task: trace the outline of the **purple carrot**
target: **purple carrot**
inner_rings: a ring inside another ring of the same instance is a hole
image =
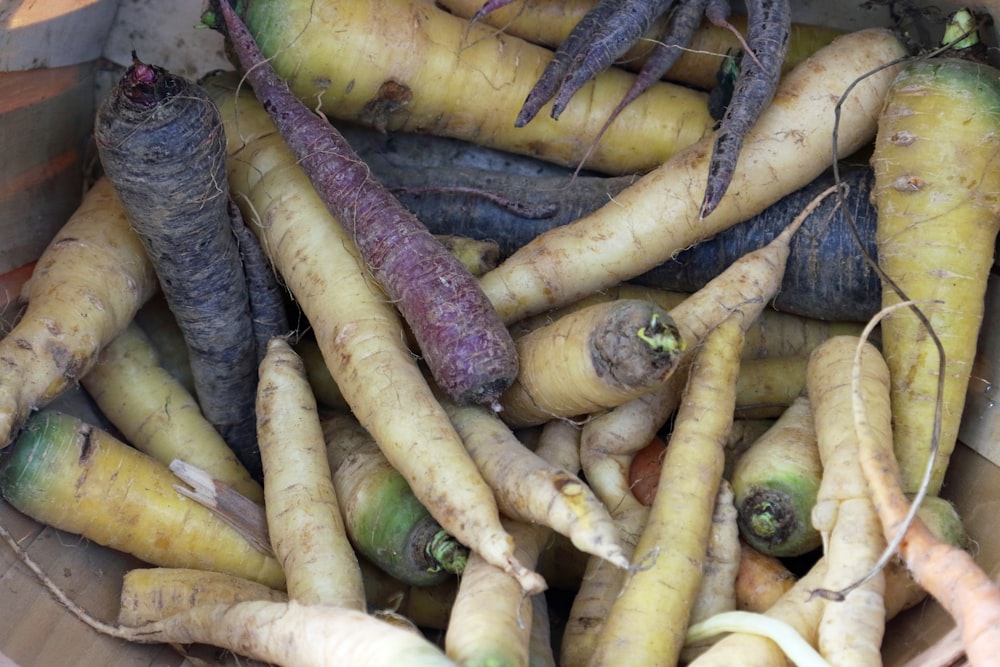
[[[369,168],[329,122],[302,103],[264,57],[250,32],[225,0],[218,3],[228,36],[253,89],[328,208],[356,241],[360,253],[375,277],[409,325],[423,357],[436,382],[456,402],[495,405],[501,393],[515,380],[518,366],[515,347],[508,331],[475,279],[393,195],[374,178]]]
[[[789,0],[747,0],[748,32],[746,41],[750,50],[744,54],[731,101],[727,107],[715,139],[706,188],[699,218],[707,217],[716,207],[728,188],[735,170],[743,139],[773,98],[780,78],[782,65],[786,54],[791,24],[791,11]]]

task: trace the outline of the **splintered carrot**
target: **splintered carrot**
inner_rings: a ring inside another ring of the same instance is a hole
[[[365,610],[365,597],[358,561],[346,533],[332,479],[315,400],[311,392],[302,362],[285,339],[276,336],[269,342],[265,356],[260,365],[257,401],[257,430],[264,472],[265,507],[271,543],[286,575],[289,598],[307,604],[322,604]]]

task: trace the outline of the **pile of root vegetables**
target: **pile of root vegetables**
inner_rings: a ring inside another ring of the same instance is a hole
[[[129,641],[211,646],[278,665],[728,665],[879,665],[887,620],[930,595],[955,618],[970,665],[993,665],[1000,655],[1000,591],[965,549],[961,518],[939,495],[961,418],[1000,218],[1000,73],[977,57],[978,15],[961,11],[949,23],[940,49],[914,53],[887,27],[847,33],[793,24],[786,1],[751,0],[742,19],[720,1],[380,0],[210,3],[200,20],[225,34],[235,69],[188,82],[139,54],[98,110],[94,134],[103,172],[34,266],[9,308],[20,310],[0,345],[0,489],[8,503],[38,521],[135,555],[150,565],[127,573],[115,624],[72,609],[97,630]],[[79,384],[99,411],[96,421],[57,411],[49,403]],[[423,136],[406,165],[393,164],[387,145],[403,146],[408,132]],[[471,169],[457,163],[478,150],[502,167]]]

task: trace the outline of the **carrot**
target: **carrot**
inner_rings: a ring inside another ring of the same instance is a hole
[[[524,128],[513,127],[519,107],[552,55],[550,50],[497,32],[484,24],[469,25],[467,21],[421,0],[385,0],[380,4],[356,3],[347,11],[332,0],[284,2],[258,0],[247,7],[244,18],[275,67],[305,103],[342,121],[355,121],[382,130],[409,130],[454,137],[574,167],[583,154],[585,139],[591,138],[606,114],[587,109],[569,109],[559,120],[539,119]],[[711,130],[705,93],[668,83],[658,83],[621,116],[587,166],[606,173],[626,174],[649,170]],[[595,105],[610,109],[630,86],[633,74],[609,70],[599,75],[582,93],[595,100]],[[369,37],[385,33],[382,26],[415,20],[415,30],[391,32],[376,48]],[[336,33],[342,38],[331,42],[328,35]],[[428,82],[449,81],[447,87]]]
[[[786,53],[791,23],[791,9],[789,0],[749,0],[747,4],[748,14],[747,54],[743,55],[733,93],[714,139],[712,156],[708,169],[709,176],[699,214],[703,220],[715,209],[730,186],[744,141],[751,128],[775,96],[781,74],[781,65]]]
[[[254,548],[248,541],[205,508],[174,490],[175,477],[166,466],[120,441],[109,433],[68,415],[43,409],[32,416],[16,443],[7,449],[0,464],[0,490],[13,507],[38,521],[131,554],[154,565],[215,570],[246,578],[282,590],[286,584],[279,562]]]
[[[766,612],[781,596],[795,584],[796,577],[779,558],[763,554],[745,542],[741,540],[740,560],[735,585],[736,609],[760,613]]]
[[[835,592],[852,586],[843,598],[826,603],[816,645],[824,657],[832,664],[856,665],[881,664],[880,648],[885,624],[884,589],[884,572],[880,570],[865,580],[886,546],[878,516],[859,461],[860,454],[856,433],[845,420],[850,415],[852,395],[849,379],[858,341],[857,337],[839,336],[825,341],[811,353],[807,375],[807,391],[812,411],[823,474],[812,512],[812,525],[821,533],[828,570],[823,582],[824,588]],[[868,343],[865,356],[880,358],[878,351]],[[876,396],[866,395],[866,400],[876,400]],[[864,364],[876,363],[873,359]]]
[[[330,214],[278,134],[266,111],[247,91],[237,95],[224,79],[205,83],[219,104],[230,145],[229,171],[232,192],[261,238],[262,245],[308,320],[328,368],[354,414],[433,516],[460,542],[519,579],[527,591],[544,589],[544,581],[514,559],[512,538],[503,531],[492,492],[480,474],[405,343],[406,334],[397,312],[368,278],[351,238]]]
[[[8,307],[22,300],[21,293],[24,286],[28,281],[36,265],[36,261],[31,261],[7,272],[0,276],[0,313],[5,313]]]
[[[605,0],[598,3],[583,16],[556,51],[527,97],[515,121],[515,127],[523,127],[537,115],[543,105],[552,100],[550,114],[553,119],[558,119],[571,97],[599,71],[606,69],[630,47],[653,23],[655,18],[662,13],[672,4],[673,0],[656,0],[649,2],[630,0],[611,2]]]
[[[359,561],[370,611],[390,610],[410,620],[420,628],[436,630],[446,630],[457,591],[458,578],[451,578],[441,583],[429,585],[411,585],[400,581],[360,555]]]
[[[400,473],[389,463],[372,438],[353,417],[345,414],[323,415],[321,422],[326,444],[327,456],[347,533],[358,552],[396,579],[412,585],[425,586],[437,584],[463,572],[468,556],[468,550],[447,533],[415,496]]]
[[[723,443],[732,420],[736,378],[744,329],[744,313],[736,311],[707,335],[700,346],[667,448],[656,497],[634,552],[633,569],[611,607],[600,633],[590,665],[616,664],[621,655],[628,655],[632,665],[675,664],[682,648],[692,604],[702,579],[702,570],[711,527],[711,519],[724,465]]]
[[[643,505],[651,506],[657,489],[662,463],[666,448],[666,443],[659,436],[655,436],[647,445],[635,453],[631,460],[628,473],[629,485],[633,496]]]
[[[759,359],[745,359],[742,365],[737,388],[737,414],[743,418],[771,418],[780,416],[796,399],[804,390],[807,356],[798,354],[781,357],[767,357]]]
[[[887,277],[882,293],[883,307],[913,298],[935,333],[945,358],[943,372],[939,372],[939,353],[925,326],[911,310],[897,310],[881,323],[883,347],[892,376],[893,430],[904,492],[913,493],[919,489],[929,461],[936,420],[938,385],[941,381],[940,428],[927,491],[933,495],[940,490],[949,457],[955,445],[984,306],[985,283],[994,259],[994,244],[1000,225],[995,196],[1000,190],[995,152],[998,116],[996,109],[1000,88],[995,68],[951,58],[912,62],[894,81],[880,119],[872,163],[875,173],[874,200],[878,210],[878,262]]]
[[[159,363],[158,352],[141,328],[133,322],[102,350],[95,365],[81,380],[81,384],[107,419],[117,428],[128,443],[168,466],[176,458],[199,468],[255,502],[263,503],[263,488],[248,472],[216,430],[202,414],[194,397]]]
[[[750,133],[731,187],[740,197],[724,197],[711,217],[698,221],[698,210],[711,152],[711,138],[696,143],[626,189],[616,199],[590,215],[539,236],[480,279],[482,287],[506,323],[573,301],[647,271],[683,248],[746,219],[815,178],[828,165],[834,100],[859,76],[904,54],[902,44],[886,30],[870,29],[843,36],[815,54],[784,78],[777,96]],[[838,150],[846,155],[874,136],[877,108],[895,71],[891,67],[863,80],[851,93],[839,119]]]
[[[757,439],[736,461],[730,479],[733,485],[741,535],[748,544],[764,554],[785,557],[804,555],[821,545],[820,533],[812,526],[810,515],[815,503],[823,474],[809,399],[801,395],[784,411],[771,428]]]
[[[514,580],[473,553],[461,578],[444,639],[445,653],[457,663],[469,667],[516,667],[528,664],[533,615],[531,598],[526,596]],[[504,519],[505,528],[514,536],[520,560],[530,567],[534,567],[543,541],[548,530],[542,526]]]
[[[185,568],[133,568],[124,574],[119,606],[118,624],[131,628],[163,619],[191,608],[206,604],[226,604],[254,600],[287,601],[287,594],[256,582],[223,573]]]
[[[777,620],[788,625],[810,644],[814,643],[816,631],[824,606],[824,600],[818,596],[812,596],[810,592],[820,585],[826,573],[826,560],[821,558],[763,614],[767,617]],[[734,632],[718,641],[708,650],[691,663],[691,667],[723,667],[737,664],[743,667],[782,667],[788,663],[779,646],[767,638],[742,632]]]
[[[720,613],[734,611],[736,607],[736,580],[740,566],[740,543],[736,509],[733,503],[733,489],[727,480],[721,479],[712,515],[710,532],[703,564],[703,576],[689,615],[689,626],[709,619]],[[681,652],[681,660],[688,664],[708,647],[688,641]]]
[[[107,633],[127,640],[147,643],[206,644],[228,649],[240,655],[290,667],[316,667],[332,664],[353,664],[383,667],[404,663],[416,667],[456,667],[442,651],[417,633],[397,627],[360,611],[324,605],[304,605],[296,602],[249,601],[245,602],[199,606],[159,621],[132,628],[100,628]]]
[[[316,406],[302,362],[284,338],[273,338],[261,363],[256,406],[258,435],[264,472],[265,507],[272,547],[286,575],[289,598],[307,604],[323,604],[365,610],[365,597],[356,555],[348,539],[327,460],[325,442]]]
[[[588,486],[575,475],[550,463],[522,445],[511,430],[492,412],[480,406],[460,406],[445,401],[444,406],[475,463],[492,490],[502,513],[509,518],[543,525],[570,538],[581,551],[603,558],[617,567],[626,568],[629,560],[623,553],[610,515]]]
[[[225,139],[217,110],[202,88],[195,84],[136,58],[98,109],[94,136],[103,168],[119,194],[159,278],[163,293],[186,339],[200,408],[255,478],[261,478],[259,455],[253,426],[257,355],[246,280],[228,210],[228,189],[225,171]]]
[[[359,253],[411,329],[424,360],[438,384],[455,401],[492,405],[517,375],[517,357],[511,337],[469,272],[434,238],[425,226],[371,177],[370,171],[336,130],[297,99],[260,52],[251,34],[227,2],[217,3],[225,22],[226,31],[246,74],[282,136],[328,208],[357,245]]]
[[[516,381],[500,396],[501,417],[514,428],[543,423],[553,418],[568,418],[602,411],[633,399],[665,381],[673,372],[685,346],[670,316],[652,302],[639,300],[615,300],[583,308],[517,339],[516,346],[520,365]],[[562,369],[559,373],[552,373],[553,366]]]
[[[0,341],[0,354],[4,367],[0,380],[0,448],[8,446],[16,436],[31,411],[47,404],[70,387],[96,363],[100,349],[123,331],[139,309],[158,289],[155,273],[141,244],[131,228],[128,215],[109,181],[100,178],[85,195],[81,204],[44,250],[23,292],[29,303],[16,325]]]
[[[898,543],[898,551],[916,582],[935,598],[954,619],[962,639],[970,665],[992,665],[1000,652],[1000,588],[981,568],[967,551],[934,535],[922,520],[916,519],[909,523],[910,504],[902,489],[899,464],[893,450],[891,371],[886,360],[868,343],[861,344],[855,339],[845,339],[851,365],[841,378],[848,372],[851,405],[862,473],[873,499],[885,540],[894,545]]]
[[[517,36],[534,43],[553,48],[559,45],[584,15],[593,8],[597,0],[563,0],[557,3],[546,0],[525,0],[512,7],[504,7],[475,19],[500,29],[506,34]],[[705,20],[682,51],[680,58],[664,75],[665,79],[704,90],[710,90],[716,83],[716,73],[729,54],[738,51],[743,45],[731,29],[716,26]],[[817,50],[844,32],[827,26],[797,22],[792,25],[787,54],[782,68],[785,73]],[[632,70],[641,70],[657,49],[657,43],[667,42],[656,31],[645,34],[615,65]],[[479,13],[480,0],[441,0],[440,4],[458,16],[470,18]],[[730,16],[730,24],[741,34],[746,31],[747,18],[744,12]]]

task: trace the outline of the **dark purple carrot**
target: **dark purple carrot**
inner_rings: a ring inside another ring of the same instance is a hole
[[[287,292],[281,285],[256,235],[247,227],[239,208],[231,199],[229,209],[234,234],[236,238],[247,282],[247,286],[258,365],[266,354],[268,342],[273,338],[287,336],[290,331],[286,301]]]
[[[602,0],[586,13],[558,48],[524,103],[515,123],[516,127],[522,127],[535,117],[545,103],[553,99],[551,115],[555,120],[559,117],[572,96],[597,73],[609,67],[632,46],[652,25],[657,17],[669,9],[674,0]]]
[[[164,296],[181,329],[190,352],[190,361],[197,399],[205,416],[217,429],[249,471],[260,480],[261,466],[256,442],[255,405],[257,365],[246,280],[228,212],[228,187],[226,169],[226,143],[218,111],[206,93],[198,86],[159,67],[143,64],[133,55],[133,64],[98,110],[94,132],[102,166],[119,195],[157,273]]]
[[[495,405],[501,393],[512,383],[517,373],[516,349],[508,331],[477,282],[464,266],[373,176],[369,168],[331,124],[299,101],[262,55],[252,35],[226,1],[211,3],[221,11],[228,37],[255,92],[327,207],[357,242],[359,253],[410,327],[431,374],[443,390],[456,402]]]
[[[672,13],[668,30],[658,42],[638,73],[631,87],[609,116],[593,140],[587,152],[579,162],[578,171],[586,162],[611,124],[627,106],[667,72],[681,56],[701,23],[708,0],[685,0],[677,4]]]
[[[741,59],[740,70],[730,103],[727,107],[715,139],[706,187],[699,218],[707,217],[716,207],[730,184],[742,146],[744,137],[773,99],[780,77],[791,28],[791,11],[789,0],[747,0],[748,32],[746,40],[749,50]]]

